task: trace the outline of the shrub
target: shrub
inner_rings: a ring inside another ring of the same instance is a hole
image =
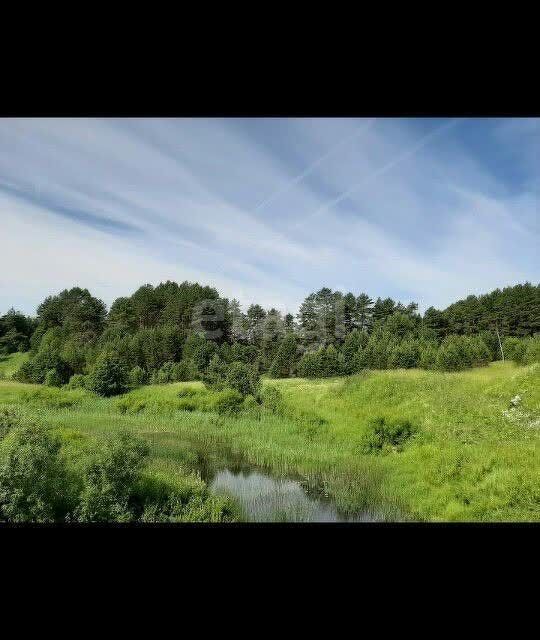
[[[501,357],[499,342],[497,334],[492,331],[484,330],[478,334],[483,341],[487,347],[490,353],[490,360],[493,361],[500,359]]]
[[[44,384],[51,387],[59,387],[63,385],[62,380],[56,369],[52,369],[47,372],[45,377]]]
[[[414,340],[403,340],[402,342],[393,347],[389,358],[388,365],[392,368],[414,368],[418,366],[420,361],[420,347],[418,341]]]
[[[203,379],[206,385],[213,389],[220,390],[225,387],[225,380],[229,367],[229,365],[217,354],[212,357]]]
[[[277,412],[281,409],[283,401],[283,397],[281,392],[276,387],[270,386],[265,386],[262,393],[262,398],[263,404],[266,408],[273,412]]]
[[[467,338],[471,354],[472,364],[474,366],[487,366],[492,359],[490,350],[480,336],[471,336]]]
[[[540,337],[536,336],[527,340],[527,344],[524,359],[525,364],[532,364],[540,361]]]
[[[426,344],[422,349],[420,354],[419,367],[423,369],[432,370],[436,368],[437,362],[437,357],[438,351],[437,347],[433,344]]]
[[[260,406],[256,399],[253,395],[248,395],[244,398],[243,407],[244,409],[248,410],[252,410],[259,409]]]
[[[452,335],[445,338],[438,351],[436,365],[438,370],[449,371],[458,371],[466,369],[472,365],[473,359],[470,346],[466,337],[456,335]]]
[[[367,333],[356,329],[347,335],[343,345],[342,350],[344,365],[343,369],[345,374],[349,374],[356,373],[359,369],[357,363],[357,354],[362,351],[366,345],[369,338]]]
[[[107,397],[123,393],[127,390],[128,382],[128,374],[127,367],[115,356],[105,353],[99,356],[89,377],[88,382],[88,386],[90,390],[99,395]]]
[[[269,370],[269,376],[273,378],[284,378],[289,377],[293,374],[296,359],[297,347],[297,341],[295,335],[289,332],[283,339],[278,349],[275,357]]]
[[[74,374],[70,379],[67,385],[67,389],[71,390],[75,389],[79,389],[86,388],[87,380],[87,376],[80,374]]]
[[[370,336],[365,348],[362,353],[361,364],[361,368],[384,369],[388,369],[390,357],[397,342],[395,337],[387,332],[379,330]]]
[[[0,440],[6,436],[9,431],[14,428],[22,425],[22,418],[20,413],[18,409],[14,409],[6,406],[7,407],[0,406]]]
[[[233,362],[228,367],[224,381],[226,386],[237,391],[244,397],[250,394],[256,397],[259,395],[259,391],[260,379],[258,374],[253,367],[241,362]]]
[[[129,382],[130,386],[134,387],[138,387],[144,384],[146,380],[146,373],[143,368],[137,365],[130,370],[128,377]]]
[[[185,382],[190,381],[197,380],[199,377],[196,366],[194,364],[191,360],[182,360],[174,364],[172,374],[173,381],[180,382]]]
[[[38,426],[21,426],[13,429],[4,441],[4,456],[0,464],[0,519],[10,522],[50,522],[63,520],[73,507],[75,498],[73,494],[76,487],[68,474],[65,463],[60,454],[60,441]]]
[[[322,368],[320,351],[312,351],[304,354],[298,364],[298,373],[300,377],[311,378],[322,377]]]
[[[392,449],[400,451],[404,445],[418,430],[409,420],[396,420],[388,421],[383,417],[377,417],[369,422],[363,439],[362,448],[365,453],[378,453]]]
[[[174,362],[165,362],[162,366],[158,371],[156,376],[154,378],[156,384],[165,384],[173,381],[173,376]]]
[[[527,342],[517,337],[506,337],[502,344],[504,354],[506,359],[514,361],[519,364],[523,364],[527,348]]]
[[[93,457],[87,467],[84,474],[84,487],[80,497],[80,502],[77,508],[76,517],[79,521],[101,522],[122,521],[129,521],[135,519],[133,498],[145,461],[149,454],[149,447],[145,442],[127,433],[121,433],[107,438],[105,443]]]
[[[225,389],[215,393],[215,394],[211,401],[210,407],[220,414],[235,413],[239,411],[243,403],[244,397],[240,392],[235,389]]]
[[[333,345],[329,345],[327,348],[322,347],[318,350],[305,353],[300,360],[298,364],[298,373],[301,377],[314,378],[321,378],[335,376],[343,372],[343,359],[338,357],[338,353]]]

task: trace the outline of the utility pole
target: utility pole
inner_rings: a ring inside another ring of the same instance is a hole
[[[505,361],[503,347],[502,349],[502,345],[498,328],[498,324],[496,324],[496,330],[499,344],[503,362]]]

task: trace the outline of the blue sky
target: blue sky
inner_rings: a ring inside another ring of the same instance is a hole
[[[0,119],[0,314],[12,305],[30,314],[45,296],[75,285],[88,288],[108,304],[147,282],[195,280],[218,287],[222,295],[294,312],[307,294],[322,287],[418,302],[421,310],[431,305],[442,307],[461,297],[524,281],[540,282],[540,119],[391,119],[387,118],[259,119],[5,119]]]

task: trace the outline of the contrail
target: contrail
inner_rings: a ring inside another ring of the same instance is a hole
[[[361,133],[365,132],[375,124],[377,118],[370,118],[367,124],[364,124],[356,129],[353,133],[348,135],[331,148],[324,154],[307,167],[302,173],[298,175],[264,200],[254,207],[253,211],[257,211],[268,204],[291,187],[297,184],[302,180],[320,164],[347,142],[349,142]]]
[[[349,196],[353,192],[375,179],[379,177],[400,163],[413,155],[418,151],[429,143],[432,139],[448,129],[465,120],[467,118],[454,118],[454,119],[438,127],[424,136],[412,147],[399,155],[339,195],[339,196],[322,206],[314,212],[292,226],[293,229],[303,225],[317,216],[327,209],[333,206]]]

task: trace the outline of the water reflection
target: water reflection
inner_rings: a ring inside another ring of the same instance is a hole
[[[376,514],[365,513],[355,517],[348,518],[339,514],[335,507],[330,501],[317,498],[307,494],[300,483],[294,480],[275,478],[254,470],[247,471],[231,470],[227,468],[216,472],[210,483],[210,488],[213,492],[230,495],[237,500],[247,520],[257,522],[364,522],[378,520]]]

